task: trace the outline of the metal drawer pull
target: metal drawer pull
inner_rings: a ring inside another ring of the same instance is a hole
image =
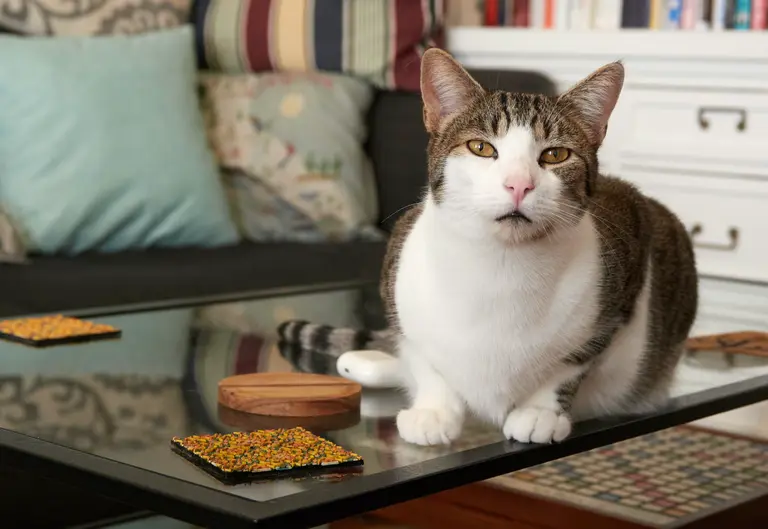
[[[735,128],[740,132],[746,131],[747,125],[747,112],[744,108],[722,107],[700,107],[698,113],[698,120],[700,128],[704,130],[708,129],[710,125],[710,121],[706,116],[707,113],[734,113],[739,115],[739,120]]]
[[[739,236],[739,232],[738,228],[732,227],[728,230],[728,234],[730,241],[728,244],[704,242],[696,242],[695,237],[703,233],[704,229],[702,225],[697,223],[692,228],[689,233],[695,247],[715,250],[728,251],[732,251],[736,249],[738,245]]]

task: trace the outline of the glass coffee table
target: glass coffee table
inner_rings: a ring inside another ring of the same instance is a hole
[[[161,305],[82,311],[76,315],[115,325],[123,330],[119,340],[37,349],[0,341],[0,466],[47,477],[126,504],[203,527],[311,527],[474,482],[484,480],[768,399],[768,375],[752,376],[763,371],[748,371],[739,379],[678,389],[666,407],[654,415],[591,421],[577,425],[574,433],[565,443],[542,446],[507,442],[497,430],[470,423],[464,436],[450,447],[421,448],[399,440],[393,418],[405,404],[401,393],[386,390],[364,391],[360,414],[328,422],[314,422],[307,427],[364,457],[364,467],[308,477],[275,479],[244,485],[226,486],[172,452],[169,445],[171,437],[283,426],[287,424],[234,413],[216,405],[217,382],[228,375],[257,371],[328,370],[329,366],[278,347],[273,330],[279,322],[296,317],[338,325],[360,325],[378,315],[360,289],[345,290],[278,298],[224,302],[211,298],[189,305]]]

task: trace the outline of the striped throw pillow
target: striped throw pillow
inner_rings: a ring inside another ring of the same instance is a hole
[[[272,70],[290,72],[324,71],[342,73],[364,78],[379,88],[419,91],[420,56],[427,47],[443,45],[443,2],[439,0],[196,0],[193,15],[197,33],[197,47],[201,68],[232,73],[268,71]]]

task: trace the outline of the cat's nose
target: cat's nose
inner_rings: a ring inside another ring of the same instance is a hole
[[[511,178],[506,180],[504,185],[506,190],[509,192],[512,198],[515,209],[518,209],[527,194],[536,188],[533,182],[530,178]]]

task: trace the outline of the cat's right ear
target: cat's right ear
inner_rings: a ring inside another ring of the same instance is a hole
[[[456,60],[448,53],[437,48],[430,48],[423,54],[421,66],[421,91],[424,104],[424,120],[427,131],[431,133],[438,131],[444,123],[466,108],[473,100],[484,92],[482,88]]]

